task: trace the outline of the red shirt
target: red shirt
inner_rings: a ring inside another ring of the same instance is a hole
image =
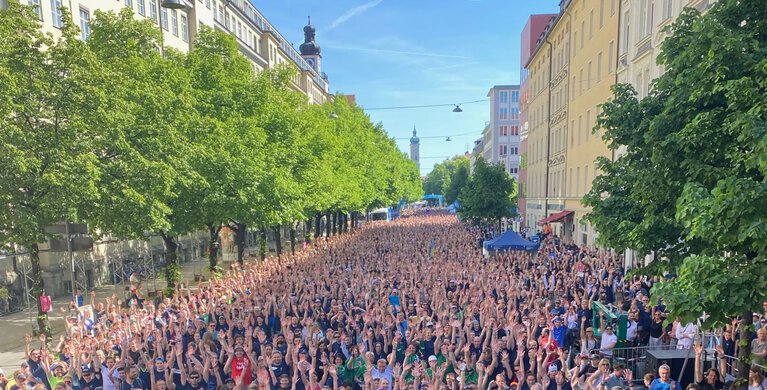
[[[232,361],[231,367],[232,371],[232,378],[237,378],[244,374],[243,383],[246,387],[248,385],[253,381],[252,375],[251,362],[247,356],[243,356],[242,358],[234,357]]]

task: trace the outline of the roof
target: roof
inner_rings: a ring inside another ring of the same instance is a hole
[[[509,230],[498,237],[484,244],[487,250],[537,250],[537,245],[523,238],[517,233],[512,230]]]

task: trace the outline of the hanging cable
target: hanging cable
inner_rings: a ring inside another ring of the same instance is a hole
[[[489,101],[489,99],[483,99],[479,100],[471,101],[456,103],[432,104],[428,105],[420,105],[402,106],[382,107],[366,108],[362,107],[365,111],[376,110],[381,110],[404,109],[429,108],[434,107],[457,106],[476,103]]]

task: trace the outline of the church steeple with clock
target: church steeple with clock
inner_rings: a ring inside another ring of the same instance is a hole
[[[304,28],[305,41],[299,47],[301,55],[316,72],[321,74],[321,50],[319,45],[315,41],[315,29],[311,24],[310,17],[308,23]]]

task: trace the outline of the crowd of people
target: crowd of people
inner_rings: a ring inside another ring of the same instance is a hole
[[[661,365],[656,376],[635,377],[635,370],[623,365],[620,346],[638,348],[694,348],[697,357],[695,384],[701,390],[722,390],[725,368],[703,374],[700,354],[713,347],[723,355],[735,356],[735,322],[718,332],[709,346],[696,342],[697,325],[676,322],[664,327],[665,307],[650,304],[650,289],[657,280],[645,277],[627,277],[618,256],[610,252],[556,244],[551,237],[544,240],[538,252],[505,252],[486,259],[477,244],[483,232],[460,223],[455,216],[433,211],[428,214],[406,214],[392,222],[374,222],[349,234],[318,240],[299,253],[235,266],[224,277],[177,289],[171,296],[139,300],[140,281],[131,279],[133,298],[126,303],[116,295],[99,303],[91,293],[88,311],[82,296],[62,311],[67,331],[53,340],[27,338],[27,359],[6,380],[6,390],[279,390],[378,390],[433,389],[606,390],[631,389],[643,383],[652,390],[680,390],[682,385],[670,376],[670,367]],[[628,314],[625,340],[618,340],[616,325],[604,311],[594,312],[594,301]],[[767,353],[767,327],[762,327],[753,343],[754,354]],[[755,371],[752,383],[762,385],[761,373]]]

